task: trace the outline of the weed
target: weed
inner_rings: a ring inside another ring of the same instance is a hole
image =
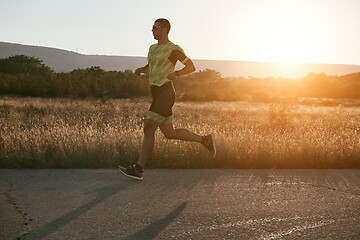
[[[202,135],[212,132],[216,134],[218,154],[215,160],[211,159],[207,151],[199,144],[167,139],[158,131],[156,135],[155,151],[147,167],[186,168],[215,168],[220,167],[237,168],[343,168],[360,167],[360,107],[336,107],[236,102],[208,102],[204,103],[180,102],[174,105],[174,127],[185,128]],[[25,98],[11,98],[7,97],[0,100],[0,167],[5,168],[29,167],[40,168],[113,168],[120,164],[127,165],[136,162],[143,135],[143,118],[149,106],[148,99],[116,100],[112,99],[102,100],[84,100]]]

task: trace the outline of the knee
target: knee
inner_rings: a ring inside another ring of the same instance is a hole
[[[143,130],[145,135],[154,134],[158,126],[157,124],[152,122],[146,121],[145,120],[144,128]]]

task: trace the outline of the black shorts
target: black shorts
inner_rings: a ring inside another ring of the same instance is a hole
[[[151,85],[151,89],[152,99],[153,100],[148,113],[147,112],[146,118],[154,120],[160,123],[160,124],[164,124],[172,122],[172,108],[175,102],[175,93],[172,82],[168,82],[163,85],[159,87],[157,86]]]

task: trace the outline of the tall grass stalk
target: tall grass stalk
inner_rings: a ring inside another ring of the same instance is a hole
[[[218,155],[214,161],[200,144],[172,140],[168,140],[157,131],[155,151],[147,167],[182,168],[347,168],[360,168],[360,107],[336,107],[234,102],[227,103],[217,102],[200,103],[180,102],[174,106],[175,127],[183,127],[200,134],[215,133],[217,138]],[[18,98],[2,97],[0,101],[0,167],[5,168],[113,168],[120,164],[128,165],[136,161],[143,136],[142,132],[143,118],[150,104],[147,99],[97,100],[42,99],[38,98]]]

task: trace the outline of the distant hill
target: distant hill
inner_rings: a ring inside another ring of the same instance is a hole
[[[70,51],[53,48],[0,42],[0,58],[5,58],[10,56],[22,54],[39,58],[48,66],[57,72],[68,72],[78,68],[85,68],[93,66],[99,66],[105,70],[111,70],[122,71],[127,69],[132,70],[145,65],[147,61],[146,57],[116,56],[92,55],[85,55]],[[356,72],[360,72],[360,65],[330,64],[286,64],[258,62],[234,61],[204,60],[200,60],[192,59],[197,69],[197,70],[212,69],[220,72],[223,77],[236,77],[241,76],[246,77],[251,76],[259,78],[271,77],[300,78],[306,76],[308,72],[319,73],[323,72],[329,75],[343,75]]]

